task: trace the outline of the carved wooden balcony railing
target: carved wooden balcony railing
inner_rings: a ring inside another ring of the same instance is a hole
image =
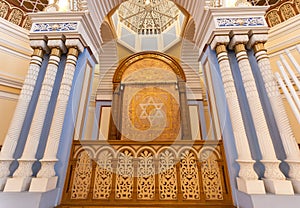
[[[74,141],[71,154],[61,207],[90,207],[94,206],[101,207],[169,207],[208,207],[233,207],[222,141],[189,141],[167,142],[154,142],[108,141]]]
[[[267,11],[265,17],[267,22],[270,27],[272,27],[287,20],[292,17],[298,15],[300,12],[300,0],[278,0],[276,3],[272,4],[268,10]]]

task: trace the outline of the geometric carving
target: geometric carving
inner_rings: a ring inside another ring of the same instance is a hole
[[[9,4],[8,3],[4,1],[0,1],[0,16],[1,18],[5,18],[7,16],[9,9]]]
[[[160,200],[176,200],[177,198],[177,175],[176,168],[175,157],[174,153],[168,150],[163,151],[165,152],[160,153],[159,158],[159,192],[160,192],[159,196]]]
[[[291,4],[287,3],[285,5],[284,3],[281,7],[280,5],[279,11],[281,12],[282,16],[284,19],[285,20],[286,20],[294,16],[295,16],[295,12]]]
[[[201,157],[201,171],[202,175],[203,187],[206,198],[206,200],[223,200],[223,195],[221,178],[220,171],[216,156],[213,152],[209,151],[205,151],[200,155]]]
[[[194,153],[188,150],[187,150],[181,153],[180,169],[181,183],[181,188],[183,196],[183,199],[186,200],[200,199],[200,192],[198,170],[197,163],[197,159]]]
[[[139,159],[137,173],[138,178],[137,179],[137,197],[138,199],[149,200],[154,199],[155,195],[155,170],[153,156],[152,152],[148,151],[149,150],[144,150],[140,155],[138,158]]]
[[[13,24],[20,25],[21,22],[24,14],[23,11],[19,10],[21,9],[14,8],[14,10],[13,8],[9,16],[8,21],[12,22]]]
[[[90,187],[91,178],[92,170],[92,160],[91,160],[88,151],[84,151],[79,154],[75,168],[72,187],[71,199],[87,199]]]
[[[133,175],[134,171],[133,164],[133,154],[129,150],[125,150],[119,154],[117,171],[116,176],[116,188],[115,195],[116,199],[132,199],[133,187]]]
[[[108,199],[110,195],[111,191],[112,179],[113,170],[112,169],[112,160],[113,156],[111,152],[107,150],[104,150],[99,154],[97,162],[98,165],[97,165],[95,173],[95,177],[93,193],[93,198],[96,199]]]
[[[281,23],[280,17],[276,10],[271,10],[273,11],[268,12],[266,16],[268,20],[270,26],[272,27],[280,23]]]

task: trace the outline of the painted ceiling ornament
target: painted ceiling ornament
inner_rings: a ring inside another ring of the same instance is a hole
[[[253,5],[252,4],[246,0],[237,0],[235,4],[235,6],[240,7],[246,7],[244,6],[248,7]]]

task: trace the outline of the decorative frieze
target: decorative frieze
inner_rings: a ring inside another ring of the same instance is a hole
[[[73,32],[78,30],[78,27],[79,23],[77,22],[63,22],[59,23],[34,23],[32,26],[31,32],[35,33],[42,32],[49,32],[47,33],[56,32]]]
[[[265,22],[264,17],[243,17],[239,18],[235,17],[219,17],[215,19],[217,24],[217,27],[222,27],[220,28],[227,27],[257,27],[266,26]]]

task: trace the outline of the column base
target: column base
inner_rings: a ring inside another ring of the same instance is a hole
[[[291,181],[285,180],[266,179],[265,179],[263,179],[265,186],[267,192],[275,194],[288,195],[294,195],[294,192],[293,187]]]
[[[256,179],[258,180],[246,180],[239,177],[236,178],[237,182],[238,190],[245,193],[250,194],[264,194],[266,193],[263,181]]]
[[[14,178],[8,178],[4,189],[3,192],[20,192],[27,191],[28,189],[32,178],[30,177],[16,177]]]
[[[29,192],[46,192],[55,189],[57,184],[58,178],[56,175],[55,177],[47,178],[32,178],[31,184],[30,185]]]
[[[289,182],[290,180],[294,189],[294,192],[298,194],[300,194],[300,180],[294,179],[288,179]]]
[[[7,182],[7,178],[9,177],[4,177],[0,178],[0,191],[3,191],[6,183]]]

